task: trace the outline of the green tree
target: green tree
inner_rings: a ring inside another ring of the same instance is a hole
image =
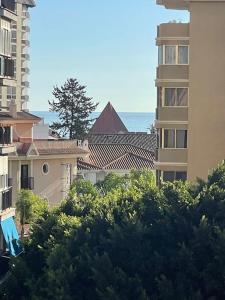
[[[86,86],[81,86],[77,80],[78,79],[70,78],[61,87],[55,86],[53,90],[53,95],[55,98],[55,100],[49,102],[50,110],[58,113],[58,117],[59,121],[55,122],[51,125],[51,129],[57,132],[60,136],[65,137],[69,137],[69,139],[83,139],[89,130],[90,124],[94,120],[90,119],[90,115],[96,108],[98,104],[93,104],[92,99],[86,96]]]
[[[34,222],[36,219],[40,217],[43,213],[47,211],[48,205],[46,200],[34,194],[32,191],[28,190],[21,190],[18,195],[18,199],[16,205],[17,213],[19,217],[21,228],[21,239],[23,239],[24,235],[24,225],[27,224]]]
[[[90,184],[78,183],[77,188],[73,187],[67,199],[56,209],[52,211],[44,218],[39,218],[33,227],[31,235],[25,244],[25,255],[12,261],[11,275],[5,283],[0,286],[0,298],[10,300],[15,298],[19,300],[26,299],[74,300],[86,299],[159,300],[181,299],[186,300],[200,300],[225,299],[225,223],[224,219],[225,209],[225,162],[212,173],[204,184],[197,185],[194,189],[190,184],[179,182],[163,184],[160,189],[155,186],[152,179],[152,175],[145,172],[133,172],[128,176],[115,179],[115,186],[111,175],[107,179],[110,184],[105,194],[93,193],[95,189]]]

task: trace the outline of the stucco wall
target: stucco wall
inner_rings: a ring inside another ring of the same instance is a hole
[[[217,166],[225,157],[225,86],[225,57],[224,53],[225,45],[225,40],[224,36],[225,28],[225,2],[213,2],[209,3],[191,3],[190,41],[190,64],[189,75],[190,79],[189,100],[189,105],[188,164],[188,179],[193,180],[197,177],[206,178],[209,170]]]

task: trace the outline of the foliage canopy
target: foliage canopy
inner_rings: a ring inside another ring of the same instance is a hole
[[[14,299],[14,294],[19,299],[63,299],[67,300],[78,299],[108,300],[185,299],[201,300],[225,299],[225,163],[216,169],[206,182],[194,187],[182,182],[166,183],[159,190],[153,183],[153,177],[150,173],[133,172],[130,176],[119,178],[114,175],[109,175],[101,185],[101,189],[80,183],[74,185],[67,200],[62,203],[60,207],[49,213],[48,218],[39,220],[38,226],[34,227],[29,240],[25,246],[26,252],[24,256],[17,259],[13,262],[12,275],[1,289],[1,299]],[[81,194],[81,187],[86,193]]]

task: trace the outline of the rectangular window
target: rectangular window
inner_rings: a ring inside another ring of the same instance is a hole
[[[159,87],[157,89],[157,107],[162,107],[162,89],[163,88]]]
[[[185,171],[163,171],[163,181],[167,181],[172,182],[176,180],[179,181],[177,180],[186,181],[187,179],[187,172]]]
[[[188,106],[188,88],[177,88],[177,94],[176,105],[179,106]]]
[[[188,46],[178,46],[178,64],[188,64],[188,59],[189,61],[188,57],[189,55],[188,50]]]
[[[188,106],[188,88],[164,88],[164,106]]]
[[[176,89],[174,88],[165,88],[164,105],[167,106],[176,106]]]
[[[159,46],[158,49],[158,63],[159,65],[163,64],[163,46]]]
[[[160,65],[164,64],[173,65],[185,65],[189,64],[189,46],[187,45],[162,45],[158,47],[158,64]]]
[[[176,46],[165,46],[165,64],[176,64]]]
[[[163,129],[163,142],[164,140],[163,148],[168,148],[175,149],[175,148],[179,149],[187,148],[187,130],[175,129]]]
[[[187,130],[176,130],[176,148],[187,148]]]
[[[164,129],[164,148],[175,148],[175,130],[173,129]]]

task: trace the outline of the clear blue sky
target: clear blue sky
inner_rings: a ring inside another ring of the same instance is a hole
[[[101,111],[109,100],[111,101],[117,111],[154,112],[156,103],[156,89],[154,85],[156,63],[157,65],[157,50],[155,43],[157,24],[173,20],[182,21],[188,21],[189,16],[186,12],[168,10],[155,4],[155,0],[37,0],[37,6],[31,10],[31,18],[30,22],[31,30],[31,46],[30,50],[31,58],[30,66],[31,70],[30,80],[31,86],[29,108],[33,110],[48,110],[48,100],[52,99],[51,93],[54,85],[62,85],[68,77],[77,78],[80,83],[87,86],[87,95],[92,97],[99,105],[97,111]]]

